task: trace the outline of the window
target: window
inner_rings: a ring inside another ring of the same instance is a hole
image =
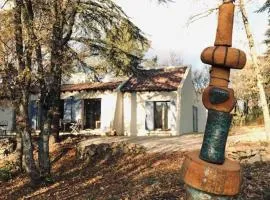
[[[79,102],[80,104],[80,100],[76,99],[72,96],[70,98],[64,99],[64,103],[63,107],[64,105],[63,112],[63,118],[64,120],[73,122],[76,121],[76,116],[78,108],[79,110],[78,105]]]
[[[154,127],[155,129],[168,130],[168,118],[169,102],[154,102]]]
[[[63,119],[67,121],[72,121],[73,114],[72,110],[73,112],[72,107],[72,100],[74,99],[70,98],[67,98],[69,99],[64,99],[64,110]]]
[[[146,123],[145,125],[147,130],[170,130],[171,126],[171,121],[172,121],[170,116],[172,112],[170,110],[170,106],[172,103],[168,101],[149,101],[147,102],[146,103]]]

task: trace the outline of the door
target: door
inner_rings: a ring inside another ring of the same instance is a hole
[[[165,102],[161,101],[162,102],[155,102],[154,107],[154,123],[155,129],[162,130],[168,130],[168,118],[169,102]]]
[[[99,127],[100,125],[101,107],[101,99],[86,99],[88,100],[84,100],[84,104],[85,122],[85,126],[84,128],[92,129],[101,128]]]
[[[193,107],[193,132],[198,132],[198,108],[194,106]]]

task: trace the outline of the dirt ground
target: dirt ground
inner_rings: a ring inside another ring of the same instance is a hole
[[[51,150],[52,170],[54,183],[50,185],[45,185],[37,187],[31,187],[29,181],[25,175],[16,176],[7,182],[0,182],[0,199],[77,199],[100,200],[168,200],[184,199],[184,185],[180,179],[180,169],[184,158],[184,154],[182,150],[171,152],[149,152],[137,154],[129,154],[116,157],[108,160],[102,159],[87,164],[82,160],[76,159],[76,145],[87,138],[82,137],[67,137],[59,144],[52,146]],[[243,181],[241,193],[236,199],[244,199],[257,200],[266,199],[262,197],[270,188],[270,162],[257,162],[250,164],[242,164],[243,177]],[[12,154],[0,161],[0,166],[4,164],[7,160],[12,161]],[[236,145],[241,145],[241,143],[236,143]]]

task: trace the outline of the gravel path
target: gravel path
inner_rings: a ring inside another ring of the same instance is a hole
[[[157,152],[163,152],[186,151],[191,151],[195,150],[200,149],[202,142],[203,138],[203,134],[188,134],[186,135],[178,136],[172,137],[174,136],[156,136],[134,137],[99,137],[88,139],[78,144],[82,148],[91,144],[95,144],[106,143],[126,141],[126,142],[138,144],[144,146],[148,152],[156,153]],[[238,131],[237,135],[229,136],[228,141],[228,145],[232,143],[245,142],[250,142],[248,141],[256,142],[265,140],[265,134],[262,128],[256,128],[255,130],[251,129],[246,133],[242,134],[238,134],[241,130]]]

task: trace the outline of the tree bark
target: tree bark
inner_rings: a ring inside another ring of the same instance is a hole
[[[22,165],[22,150],[23,152],[22,145],[22,136],[20,131],[17,131],[16,134],[16,148],[15,152],[16,164],[19,168],[19,169],[21,172],[23,168]]]
[[[59,107],[58,105],[54,107],[53,115],[52,120],[52,124],[51,122],[52,126],[51,128],[52,132],[52,138],[51,136],[50,141],[53,145],[53,143],[56,143],[60,141],[59,132],[60,134],[60,125],[59,127],[60,119]]]
[[[19,103],[15,101],[15,107],[14,105],[15,111],[15,124],[14,129],[16,133],[16,144],[15,155],[16,165],[20,168],[18,169],[22,172],[23,170],[23,165],[22,167],[23,160],[22,162],[23,157],[22,138],[21,132],[19,130],[17,125],[18,121],[19,121],[17,117],[19,116],[18,113],[19,109],[18,104]]]
[[[46,179],[46,177],[50,177],[50,165],[49,148],[49,144],[50,122],[48,117],[47,119],[48,107],[47,102],[45,102],[46,92],[46,87],[44,70],[42,52],[41,46],[36,35],[34,28],[34,15],[32,1],[30,0],[25,0],[23,10],[24,8],[24,16],[25,22],[26,32],[31,40],[31,44],[32,48],[35,52],[36,60],[38,68],[38,72],[41,77],[40,79],[39,77],[40,95],[39,110],[41,111],[40,116],[40,132],[38,145],[39,149],[38,154],[40,174],[41,178]],[[29,64],[32,58],[32,54],[30,58],[27,59]]]
[[[20,0],[15,0],[14,3],[15,7],[14,8],[14,32],[16,47],[16,53],[18,64],[18,71],[22,78],[18,79],[18,83],[20,86],[19,97],[18,124],[18,130],[20,131],[22,138],[23,160],[25,164],[25,169],[29,176],[32,184],[38,184],[40,180],[39,173],[36,167],[33,155],[33,147],[31,137],[31,131],[29,121],[30,123],[28,109],[29,98],[30,82],[31,78],[28,72],[30,70],[30,66],[27,66],[27,71],[25,62],[31,65],[31,61],[29,59],[31,56],[31,46],[28,50],[24,49],[23,37],[22,30],[22,12],[23,2]],[[29,43],[25,46],[30,47]],[[23,55],[26,53],[26,56]]]
[[[51,176],[50,172],[51,170],[50,160],[49,151],[49,139],[50,131],[51,117],[48,116],[48,113],[46,109],[41,109],[41,131],[39,137],[39,150],[38,154],[39,160],[39,165],[41,177],[43,179],[45,179]]]
[[[57,142],[59,142],[59,118],[60,114],[59,113],[61,90],[61,66],[59,62],[58,64],[57,57],[60,61],[61,59],[61,54],[59,53],[56,54],[58,55],[54,55],[52,52],[51,64],[54,76],[53,81],[54,82],[53,87],[50,88],[48,94],[51,98],[50,97],[51,103],[52,103],[50,108],[52,113],[51,125],[50,124],[51,128],[52,136],[50,140],[52,143]],[[59,47],[55,47],[58,49],[59,49]]]
[[[18,111],[19,113],[19,104],[18,99],[15,99],[11,98],[14,111],[14,119],[15,123],[12,128],[13,130],[16,134],[16,146],[14,154],[16,162],[16,171],[17,169],[21,172],[23,171],[22,160],[22,137],[21,133],[18,128],[18,124],[19,120],[18,115],[19,117]],[[10,92],[14,92],[16,91],[12,91]]]
[[[260,63],[258,59],[257,52],[255,46],[254,39],[251,30],[247,14],[245,7],[245,3],[244,0],[240,0],[240,10],[246,33],[249,45],[250,51],[250,53],[254,67],[256,75],[257,82],[257,86],[259,91],[259,97],[263,113],[264,118],[264,122],[266,134],[267,139],[270,140],[270,117],[265,90],[264,91],[263,78],[261,71],[262,66]]]
[[[59,131],[60,127],[59,124],[60,108],[61,90],[62,68],[63,60],[63,56],[65,51],[65,47],[70,39],[73,32],[73,27],[75,22],[77,11],[77,6],[81,0],[77,0],[72,7],[68,21],[68,23],[65,19],[67,9],[60,6],[58,2],[56,1],[53,2],[53,13],[55,20],[53,27],[51,45],[51,72],[54,78],[53,79],[54,85],[53,83],[53,88],[50,89],[49,96],[54,97],[50,100],[52,100],[52,108],[53,112],[52,125],[51,123],[52,129],[52,135],[51,142],[59,142]]]
[[[50,98],[51,102],[51,106],[50,109],[52,112],[52,116],[51,125],[50,123],[52,134],[50,140],[52,143],[60,141],[59,140],[59,117],[58,113],[60,105],[59,104],[60,100],[61,88],[61,75],[62,53],[63,50],[62,45],[63,27],[63,17],[61,13],[61,7],[57,1],[53,1],[53,10],[54,20],[52,32],[51,47],[50,70],[51,73],[53,78],[53,84],[50,85],[48,94],[47,94]]]
[[[39,141],[38,146],[39,144],[39,150],[38,154],[39,162],[40,173],[42,178],[50,177],[51,176],[50,172],[51,172],[50,158],[49,151],[49,138],[51,130],[50,128],[51,122],[51,118],[52,117],[48,116],[49,112],[48,110],[49,106],[47,103],[46,98],[46,91],[44,79],[42,78],[40,81],[41,88],[40,99],[40,127]],[[43,74],[43,78],[44,76],[43,71],[39,68],[39,72]]]
[[[28,105],[29,96],[27,92],[23,92],[23,96],[19,109],[19,114],[21,121],[20,119],[19,128],[22,136],[23,152],[23,161],[25,164],[25,169],[29,176],[33,185],[39,184],[40,180],[39,172],[38,171],[36,167],[33,155],[33,148],[31,136],[31,130],[29,124]]]

